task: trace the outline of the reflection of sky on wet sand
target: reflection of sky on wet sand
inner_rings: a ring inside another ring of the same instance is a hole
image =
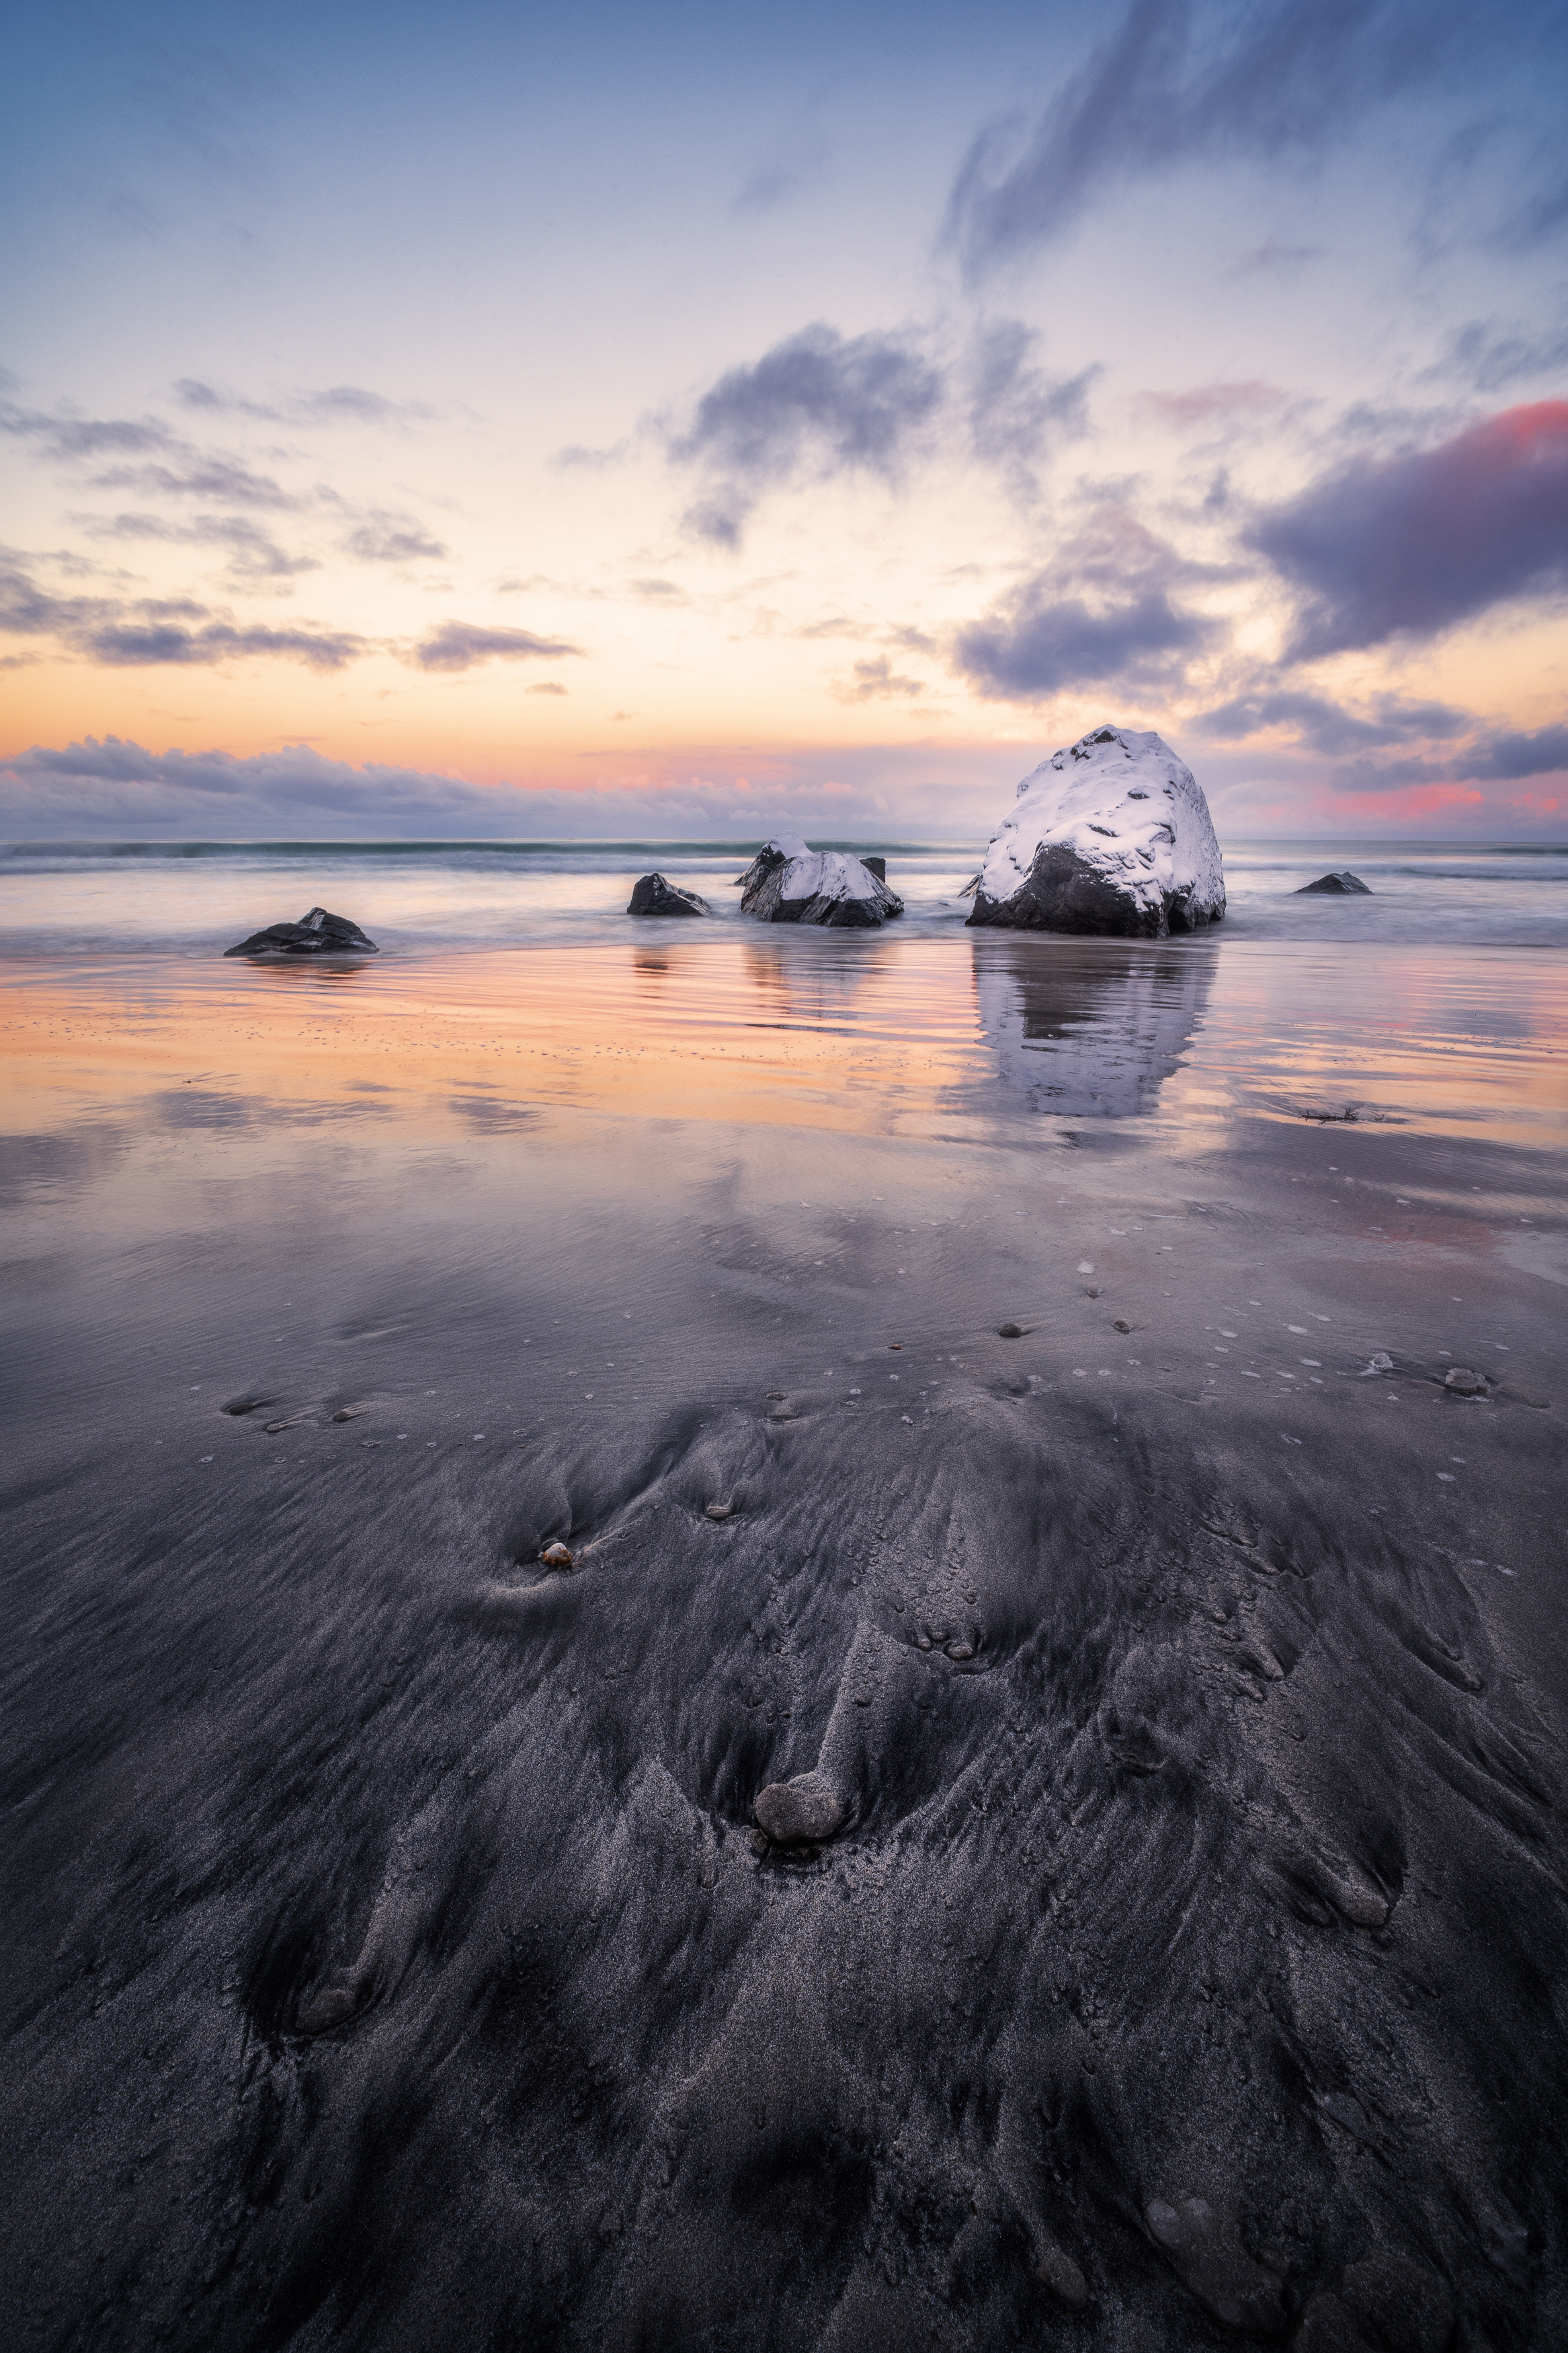
[[[196,966],[180,958],[12,967],[5,994],[6,1127],[37,1134],[77,1112],[218,1130],[259,1101],[283,1124],[328,1121],[341,1135],[388,1111],[477,1131],[523,1120],[530,1106],[572,1105],[634,1116],[787,1124],[884,1135],[995,1135],[1063,1118],[1153,1121],[1169,1142],[1240,1117],[1289,1118],[1354,1108],[1360,1120],[1554,1150],[1565,1142],[1568,976],[1555,961],[1504,950],[1452,954],[1214,942],[1177,945],[998,938],[943,941],[789,934],[470,954],[416,965]]]

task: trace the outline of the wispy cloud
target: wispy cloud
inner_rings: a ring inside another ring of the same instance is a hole
[[[426,671],[458,672],[492,659],[513,659],[581,656],[583,649],[563,641],[545,638],[521,629],[486,627],[454,620],[442,624],[414,649],[411,659]]]
[[[79,517],[79,526],[92,539],[115,542],[145,542],[190,546],[211,546],[224,551],[231,576],[239,585],[282,580],[319,568],[317,558],[289,553],[263,527],[247,516],[218,516],[181,522],[144,512],[123,512],[112,517]]]
[[[1174,601],[1179,589],[1215,576],[1208,569],[1185,560],[1120,507],[1107,506],[1079,536],[982,617],[958,629],[952,646],[953,667],[985,699],[1035,702],[1076,686],[1113,679],[1138,690],[1174,682],[1186,660],[1215,644],[1225,626]]]
[[[1068,377],[1050,378],[1037,363],[1040,336],[1016,319],[990,322],[976,333],[968,359],[968,423],[973,453],[984,463],[998,469],[1019,503],[1029,504],[1039,493],[1035,470],[1049,441],[1075,438],[1087,430],[1088,393],[1100,371],[1094,364]]]
[[[1245,536],[1296,592],[1299,605],[1286,658],[1298,661],[1381,644],[1398,635],[1425,639],[1506,599],[1568,590],[1568,403],[1558,399],[1505,410],[1432,449],[1356,462],[1310,485],[1296,498],[1258,517]]]
[[[926,690],[924,681],[911,676],[895,673],[887,656],[855,662],[850,680],[834,684],[832,691],[837,699],[847,702],[864,702],[881,699],[910,701],[923,695]]]
[[[1277,730],[1312,749],[1332,757],[1472,733],[1478,723],[1472,714],[1439,703],[1406,702],[1391,694],[1374,698],[1368,710],[1358,712],[1328,698],[1300,690],[1263,687],[1200,715],[1192,724],[1210,739],[1233,742],[1250,741]]]
[[[431,420],[438,412],[427,404],[395,399],[358,385],[338,385],[312,391],[300,391],[275,401],[260,401],[222,390],[200,379],[180,378],[173,388],[181,406],[200,414],[237,416],[258,421],[300,425],[395,426]]]
[[[731,369],[700,399],[689,427],[668,445],[674,462],[701,470],[710,486],[687,513],[688,526],[700,537],[730,548],[739,544],[746,520],[764,491],[809,473],[819,478],[855,470],[895,480],[910,441],[939,408],[944,393],[942,375],[909,339],[873,331],[848,340],[826,324],[815,324],[776,344],[752,365]]]
[[[1187,0],[1137,0],[1109,37],[1064,85],[1030,126],[1016,117],[983,130],[963,161],[950,198],[944,233],[972,283],[1046,247],[1067,232],[1089,206],[1115,187],[1169,170],[1195,156],[1280,155],[1321,151],[1371,110],[1442,69],[1469,12],[1440,5],[1416,8],[1410,0],[1280,0],[1224,16],[1214,32],[1198,32]]]
[[[38,585],[26,563],[13,556],[0,563],[0,634],[50,638],[78,655],[110,667],[214,666],[239,659],[268,657],[299,661],[318,671],[337,670],[370,649],[369,639],[305,623],[286,629],[239,624],[192,599],[132,600],[85,596],[58,596]]]
[[[180,666],[215,666],[232,659],[262,657],[295,660],[317,671],[337,671],[369,649],[368,640],[355,635],[302,627],[283,629],[213,621],[194,628],[167,620],[135,623],[120,622],[88,630],[78,641],[81,651],[111,667]]]
[[[1139,406],[1176,429],[1225,426],[1248,415],[1276,410],[1289,398],[1284,390],[1257,379],[1241,382],[1219,382],[1177,393],[1147,391],[1138,396]]]
[[[1449,336],[1442,360],[1425,372],[1425,380],[1458,381],[1482,393],[1497,393],[1522,380],[1560,375],[1568,366],[1568,325],[1558,321],[1544,328],[1504,327],[1495,321],[1471,321]]]
[[[450,552],[411,517],[379,511],[370,514],[342,541],[342,551],[359,562],[395,565],[446,559]]]

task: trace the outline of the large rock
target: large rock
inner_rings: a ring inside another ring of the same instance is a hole
[[[903,901],[861,860],[845,852],[812,852],[800,836],[784,832],[768,842],[741,879],[742,913],[762,921],[806,923],[834,927],[875,927],[904,912]]]
[[[1295,895],[1322,894],[1327,895],[1373,895],[1368,885],[1348,869],[1327,873],[1298,890]]]
[[[672,884],[658,871],[640,877],[634,887],[626,912],[632,915],[682,918],[709,916],[711,911],[706,900],[700,895]]]
[[[1191,772],[1158,734],[1107,726],[1058,753],[1020,783],[1016,806],[992,839],[979,880],[969,924],[1067,933],[1158,937],[1199,928],[1222,918],[1226,908],[1223,862],[1205,800]]]
[[[228,956],[266,955],[312,955],[331,953],[378,954],[377,946],[353,922],[315,906],[298,923],[282,922],[273,924],[225,952]]]

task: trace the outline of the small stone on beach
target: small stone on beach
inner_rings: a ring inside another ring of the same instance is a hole
[[[786,1783],[770,1784],[760,1792],[754,1803],[755,1820],[770,1839],[780,1844],[805,1844],[830,1838],[842,1823],[843,1810],[839,1799],[820,1775],[814,1772],[799,1776]]]
[[[731,1506],[718,1503],[713,1503],[707,1505],[705,1514],[710,1521],[721,1522],[728,1519],[731,1514]]]
[[[553,1568],[571,1568],[574,1564],[574,1556],[563,1541],[556,1540],[546,1546],[542,1551],[539,1557],[542,1565]]]
[[[1113,1329],[1121,1334],[1126,1335],[1130,1334],[1131,1328],[1129,1323],[1121,1319],[1114,1319]]]
[[[1469,1367],[1456,1365],[1446,1373],[1443,1385],[1446,1389],[1458,1395],[1468,1397],[1483,1394],[1488,1387],[1486,1377]]]
[[[1017,1339],[1023,1336],[1022,1328],[1016,1322],[1009,1321],[1002,1324],[998,1328],[999,1336],[1009,1339]]]

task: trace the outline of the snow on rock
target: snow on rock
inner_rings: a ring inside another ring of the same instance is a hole
[[[1221,920],[1226,908],[1222,859],[1205,797],[1191,772],[1157,733],[1105,726],[1053,756],[1020,783],[1016,803],[990,843],[968,923],[976,926],[1162,937]]]
[[[805,923],[837,927],[874,927],[903,913],[903,901],[860,860],[848,853],[831,851],[812,852],[801,836],[785,832],[770,840],[741,878],[742,913],[761,921]]]

